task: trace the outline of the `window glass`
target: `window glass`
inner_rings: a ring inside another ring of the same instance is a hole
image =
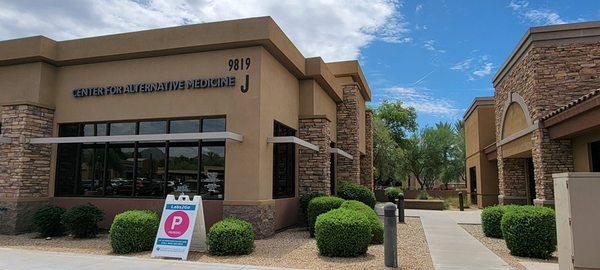
[[[224,189],[225,163],[225,146],[202,146],[202,158],[201,181],[201,194],[203,198],[212,199],[223,199]]]
[[[200,120],[174,120],[170,121],[170,133],[196,133],[200,132],[199,125]]]
[[[96,135],[99,136],[107,136],[107,128],[108,124],[104,123],[99,123],[101,124],[96,124]]]
[[[80,168],[80,181],[78,187],[78,195],[91,196],[99,196],[103,195],[104,156],[105,152],[104,145],[85,146],[81,151]]]
[[[135,135],[136,133],[136,123],[134,122],[122,122],[118,123],[111,123],[110,126],[110,135],[114,136],[115,135]]]
[[[70,196],[75,195],[76,179],[76,170],[78,148],[78,144],[59,144],[57,151],[57,160],[56,183],[56,189],[55,193],[59,196]]]
[[[140,197],[144,196],[159,197],[164,196],[165,172],[166,148],[161,146],[144,145],[140,145],[138,149],[137,162],[137,180],[135,186],[136,190],[135,194]]]
[[[191,196],[197,194],[198,186],[198,146],[171,146],[169,149],[168,173],[169,177],[167,184],[167,192],[170,194],[177,194],[184,193]]]
[[[295,145],[291,143],[278,143],[273,145],[273,198],[286,198],[295,196]],[[274,130],[274,136],[291,136],[295,135],[295,130],[278,123],[275,123]]]
[[[226,131],[226,123],[225,118],[208,118],[202,120],[202,132],[222,132]]]
[[[83,136],[94,136],[95,134],[95,125],[93,124],[84,124],[83,127]]]
[[[79,136],[79,124],[61,124],[59,127],[59,136],[62,137],[74,137]]]
[[[109,145],[106,168],[107,166],[107,177],[108,181],[106,189],[106,196],[132,196],[133,177],[134,167],[134,147],[115,145]]]
[[[166,132],[166,128],[167,126],[166,121],[146,121],[144,122],[140,122],[139,127],[139,134],[165,134]]]

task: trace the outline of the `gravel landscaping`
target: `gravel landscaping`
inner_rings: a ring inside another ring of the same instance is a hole
[[[251,255],[241,256],[230,256],[218,257],[203,253],[191,252],[188,258],[191,261],[200,261],[210,263],[238,264],[279,267],[318,269],[384,269],[383,245],[370,246],[367,255],[355,258],[332,258],[319,256],[315,240],[310,238],[307,231],[299,229],[291,229],[278,233],[269,239],[255,240],[255,250]],[[69,237],[61,237],[48,240],[41,238],[35,238],[35,234],[23,234],[14,236],[6,235],[0,235],[0,247],[31,249],[64,252],[88,253],[105,255],[112,254],[107,234],[100,234],[96,239],[73,239]],[[399,266],[403,269],[434,269],[432,263],[423,229],[419,218],[412,218],[406,217],[406,224],[398,224],[398,244]],[[150,257],[150,251],[129,255],[139,257]]]
[[[485,245],[489,249],[499,256],[506,262],[516,269],[521,270],[527,270],[520,262],[533,262],[554,263],[558,263],[558,260],[556,252],[554,253],[552,258],[548,260],[520,257],[511,255],[509,250],[506,245],[505,241],[502,239],[491,238],[484,235],[483,230],[481,225],[461,225],[464,229]]]

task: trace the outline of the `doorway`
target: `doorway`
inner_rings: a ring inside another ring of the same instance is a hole
[[[533,159],[531,158],[526,158],[526,165],[525,163],[527,174],[527,202],[529,205],[533,205],[536,197],[536,193],[535,176],[534,170]]]
[[[470,188],[470,196],[471,204],[477,204],[477,184],[476,167],[471,167],[469,168]]]

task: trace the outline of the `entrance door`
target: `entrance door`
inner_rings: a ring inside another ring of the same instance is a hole
[[[528,195],[527,193],[528,204],[533,205],[534,201],[536,197],[536,189],[534,173],[534,169],[533,162],[532,158],[527,158],[526,161],[527,179],[528,189],[527,187]]]
[[[469,167],[470,186],[470,194],[471,204],[477,204],[477,184],[476,167],[471,167],[470,169]]]

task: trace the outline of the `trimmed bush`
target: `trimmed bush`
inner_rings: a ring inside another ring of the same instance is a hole
[[[347,182],[343,182],[340,186],[338,190],[338,196],[344,199],[349,200],[356,200],[362,202],[372,208],[375,208],[376,200],[373,191],[365,186],[358,184]]]
[[[501,221],[503,216],[505,212],[510,209],[517,208],[520,206],[512,205],[498,205],[496,206],[489,206],[484,208],[481,215],[483,231],[486,236],[496,238],[502,238]]]
[[[421,190],[417,197],[417,199],[422,200],[427,200],[429,199],[429,195],[426,190]]]
[[[306,193],[308,194],[304,194],[300,195],[300,208],[302,216],[304,220],[302,221],[304,225],[308,225],[308,206],[310,201],[314,198],[319,197],[326,196],[326,195],[318,193]]]
[[[323,196],[314,198],[309,202],[308,209],[307,214],[308,212],[308,226],[311,238],[315,236],[315,223],[318,216],[331,210],[339,208],[344,202],[344,200],[340,198],[331,196]]]
[[[376,212],[364,203],[357,201],[351,200],[343,203],[340,208],[342,208],[354,210],[364,214],[367,218],[369,222],[370,227],[372,236],[371,244],[382,244],[383,242],[384,227],[382,222]]]
[[[513,208],[505,212],[502,218],[501,223],[502,234],[512,255],[545,259],[549,258],[556,249],[557,240],[555,218],[555,211],[551,208],[535,206],[522,206],[517,208]]]
[[[132,210],[116,215],[109,232],[110,243],[114,252],[118,254],[123,254],[135,252],[148,251],[152,250],[156,233],[159,227],[160,219],[157,213],[149,211]]]
[[[316,236],[317,246],[321,255],[331,257],[354,257],[362,255],[366,253],[371,242],[371,231],[368,219],[363,213],[354,210],[343,208],[335,209],[319,216],[316,222]]]
[[[95,237],[98,233],[99,229],[97,223],[102,220],[104,215],[102,211],[95,206],[91,204],[86,204],[73,207],[64,213],[62,217],[62,222],[68,231],[76,238],[91,238]]]
[[[401,194],[403,195],[402,191],[400,188],[394,187],[389,187],[385,189],[385,194],[387,197],[389,202],[395,202],[396,199],[399,199]]]
[[[64,234],[64,227],[61,222],[62,216],[66,211],[64,208],[57,206],[50,205],[46,205],[38,209],[34,215],[33,219],[36,230],[41,236],[46,237],[55,236],[59,236]]]
[[[207,235],[207,243],[210,254],[221,256],[230,255],[242,255],[251,254],[254,249],[254,236],[252,224],[243,220],[235,218],[227,218],[214,224],[210,229]]]

